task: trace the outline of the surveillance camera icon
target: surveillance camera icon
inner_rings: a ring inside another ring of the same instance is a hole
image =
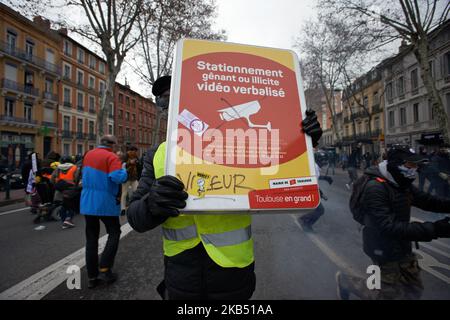
[[[265,125],[258,125],[251,122],[250,117],[252,115],[258,113],[261,108],[261,106],[257,100],[245,103],[219,110],[221,120],[230,121],[236,120],[244,117],[246,119],[250,128],[265,128],[271,131],[271,123],[269,122]]]

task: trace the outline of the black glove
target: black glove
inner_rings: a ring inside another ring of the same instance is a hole
[[[316,147],[318,144],[318,142],[322,135],[322,130],[318,121],[317,118],[315,111],[311,109],[307,109],[309,110],[306,110],[306,117],[302,122],[303,131],[310,136],[311,136],[312,140],[313,147]]]
[[[188,194],[184,190],[184,184],[178,179],[172,176],[163,176],[154,181],[151,187],[151,189],[146,200],[149,210],[154,216],[175,217],[179,215],[179,209],[186,207],[186,199],[188,198]]]
[[[439,220],[433,223],[435,231],[435,235],[439,238],[449,238],[450,236],[450,218],[448,217],[445,218],[440,220]]]

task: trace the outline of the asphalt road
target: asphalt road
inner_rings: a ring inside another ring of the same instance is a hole
[[[323,202],[326,214],[315,224],[315,233],[306,233],[298,226],[297,219],[302,213],[296,214],[258,215],[254,217],[252,230],[255,243],[255,252],[257,284],[253,299],[336,299],[334,274],[339,270],[364,275],[371,262],[362,251],[361,234],[348,209],[349,191],[344,187],[348,177],[338,168],[334,183],[330,186],[325,182],[320,184],[330,200]],[[3,215],[0,211],[0,248],[2,255],[0,262],[0,293],[83,247],[84,243],[84,222],[81,216],[75,217],[76,228],[62,231],[58,223],[45,223],[46,229],[35,232],[32,217],[27,210]],[[65,281],[45,295],[44,299],[160,299],[154,287],[163,279],[162,247],[161,232],[159,228],[142,234],[132,231],[122,238],[115,265],[115,271],[119,273],[119,281],[111,286],[88,290],[85,267],[81,271],[81,290],[69,290]],[[423,299],[450,299],[450,239],[441,239],[430,243],[421,243],[418,251],[425,287]],[[435,221],[445,215],[428,213],[413,208],[413,219]],[[2,212],[21,207],[18,205],[7,208],[0,208]]]

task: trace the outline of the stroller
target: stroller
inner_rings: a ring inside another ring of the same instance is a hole
[[[53,201],[55,191],[54,186],[50,183],[49,175],[43,174],[39,175],[40,181],[35,184],[36,191],[41,199],[41,203],[38,208],[37,215],[33,222],[37,224],[41,222],[41,220],[48,221],[57,221],[57,219],[53,216],[53,212],[55,212],[57,208],[61,207],[61,203]]]

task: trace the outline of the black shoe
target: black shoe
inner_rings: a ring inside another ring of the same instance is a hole
[[[98,278],[94,278],[96,279],[89,279],[88,284],[88,288],[91,289],[92,289],[98,286],[101,282]]]
[[[116,281],[118,277],[117,274],[111,272],[113,271],[109,270],[106,272],[100,272],[99,276],[98,278],[103,281],[107,284],[111,284],[115,282]]]
[[[314,231],[311,225],[305,222],[300,218],[298,220],[303,231],[306,232],[314,232]]]

